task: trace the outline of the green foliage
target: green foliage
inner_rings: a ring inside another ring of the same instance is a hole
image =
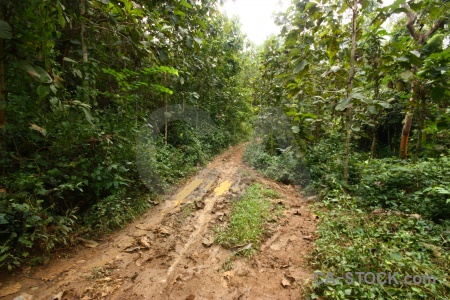
[[[361,206],[378,207],[397,210],[409,213],[416,213],[436,221],[450,218],[450,192],[448,187],[450,186],[450,160],[446,157],[434,159],[426,159],[420,160],[416,163],[408,163],[395,159],[382,159],[360,164],[361,172],[361,179],[354,187],[354,192]]]
[[[321,203],[316,206],[316,212],[322,220],[318,228],[319,238],[316,242],[316,248],[312,256],[312,262],[314,269],[326,274],[331,271],[335,277],[344,276],[346,272],[353,272],[354,283],[350,284],[344,280],[336,280],[336,284],[313,284],[310,299],[317,299],[318,295],[331,299],[446,299],[450,297],[450,284],[448,280],[448,271],[450,266],[448,221],[445,225],[437,225],[431,221],[413,218],[395,214],[378,214],[374,212],[364,212],[358,208],[356,199],[342,196],[334,201]],[[397,272],[398,285],[393,281],[389,284],[381,285],[377,283],[370,285],[363,282],[357,284],[358,278],[355,272],[383,272],[387,274]],[[409,275],[427,275],[436,277],[436,284],[429,284],[411,285],[403,284],[404,276]]]
[[[225,148],[246,138],[250,129],[244,125],[251,113],[249,103],[250,95],[243,87],[240,72],[246,62],[243,58],[244,38],[238,25],[220,13],[215,1],[176,1],[170,4],[159,1],[85,1],[84,9],[79,2],[65,0],[49,1],[18,1],[6,0],[0,5],[2,37],[2,69],[6,70],[3,90],[7,90],[6,134],[0,136],[0,189],[5,191],[0,199],[0,268],[17,266],[35,256],[76,242],[74,236],[103,234],[122,226],[145,210],[149,203],[144,196],[150,192],[152,198],[195,170]],[[149,115],[169,104],[200,108],[216,122],[216,130],[207,135],[192,127],[174,122],[168,124],[167,142],[159,135],[148,149],[136,149],[136,140]],[[141,151],[155,176],[161,180],[145,185],[141,180],[136,160],[136,151]],[[4,103],[0,103],[0,110],[6,109]]]
[[[252,143],[246,149],[243,156],[244,161],[267,177],[288,184],[297,184],[305,187],[309,185],[310,183],[309,171],[304,163],[296,154],[292,149],[285,149],[279,154],[271,155],[266,151],[266,147],[262,144]]]

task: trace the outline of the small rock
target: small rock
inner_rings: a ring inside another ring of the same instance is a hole
[[[206,206],[205,205],[204,201],[200,200],[198,200],[194,201],[194,202],[197,209],[202,209]]]
[[[282,282],[281,280],[281,285],[286,288],[291,286],[291,282],[286,278],[283,277]]]
[[[214,243],[214,239],[213,237],[210,237],[203,239],[202,244],[206,247],[211,247]]]
[[[139,240],[139,243],[143,246],[148,249],[150,249],[151,246],[150,245],[147,237],[145,236],[143,237]]]
[[[303,239],[305,240],[312,241],[313,240],[312,236],[304,236]]]
[[[63,295],[64,295],[64,291],[62,292],[61,292],[52,296],[50,299],[51,300],[61,300]]]
[[[163,235],[170,235],[171,233],[169,229],[163,226],[162,225],[159,229],[159,233],[161,233]]]

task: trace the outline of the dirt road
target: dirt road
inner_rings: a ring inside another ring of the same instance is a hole
[[[125,228],[94,244],[85,243],[86,248],[75,249],[54,259],[44,266],[26,270],[0,283],[0,295],[16,290],[0,299],[13,299],[21,294],[24,300],[29,295],[36,299],[132,299],[302,299],[301,291],[312,279],[312,272],[306,264],[306,256],[311,254],[313,236],[317,219],[308,209],[305,201],[292,186],[286,186],[263,178],[242,163],[243,144],[227,150],[192,178],[173,195],[167,196],[165,202],[150,209],[147,213]],[[238,257],[230,265],[231,251],[213,243],[214,228],[226,221],[230,211],[230,200],[242,193],[249,184],[256,181],[278,191],[282,196],[273,200],[287,208],[282,217],[271,225],[270,233],[262,244],[258,253],[252,258]]]

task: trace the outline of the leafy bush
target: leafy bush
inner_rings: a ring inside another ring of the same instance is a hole
[[[311,183],[309,173],[309,171],[306,166],[302,161],[301,157],[297,157],[295,152],[289,148],[282,151],[282,153],[278,155],[271,155],[266,152],[266,146],[263,144],[253,143],[248,146],[245,151],[243,156],[243,160],[263,174],[263,175],[286,184],[298,184],[306,187]]]
[[[396,159],[380,159],[360,164],[362,173],[360,182],[352,187],[353,191],[360,203],[360,206],[379,207],[398,210],[409,213],[417,213],[436,221],[450,218],[450,159],[446,157],[432,159],[424,159],[420,160],[416,163],[407,162]]]

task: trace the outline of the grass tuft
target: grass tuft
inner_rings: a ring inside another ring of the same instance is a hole
[[[254,251],[260,244],[267,230],[267,223],[272,219],[272,204],[269,199],[279,196],[277,192],[266,188],[258,183],[250,186],[247,190],[233,205],[231,214],[227,228],[220,228],[216,229],[216,233],[215,242],[228,248],[244,247],[235,253],[246,256],[251,256]],[[251,248],[245,247],[251,244]]]

